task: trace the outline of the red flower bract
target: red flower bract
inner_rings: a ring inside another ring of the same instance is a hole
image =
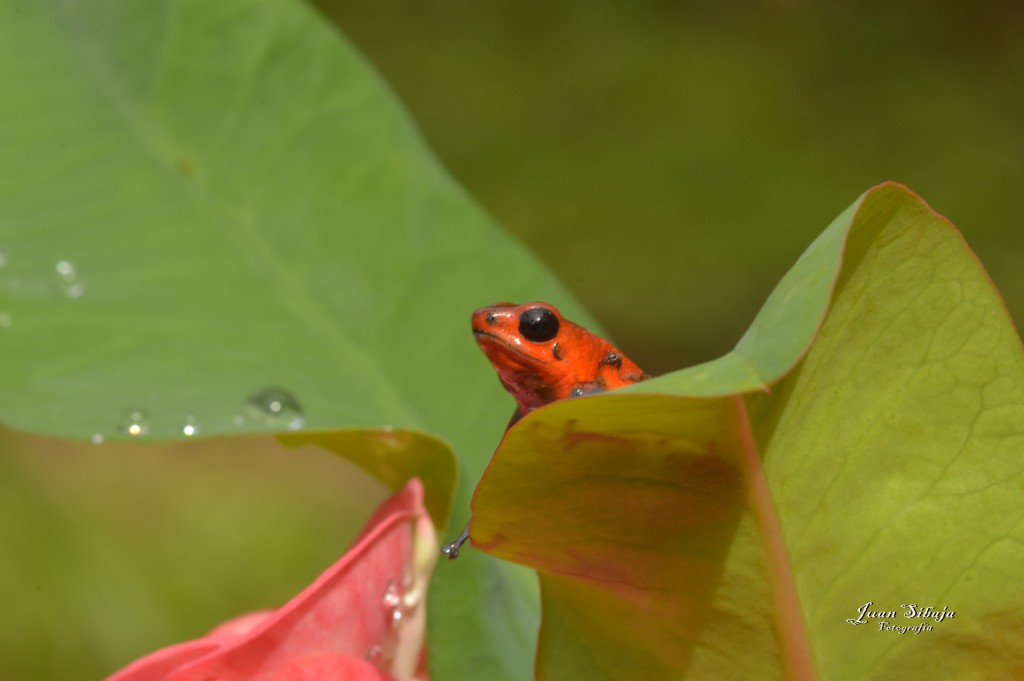
[[[415,478],[376,510],[351,549],[322,575],[288,603],[276,610],[247,614],[223,624],[203,638],[164,648],[140,659],[109,677],[107,681],[224,681],[425,680],[425,591],[437,554],[437,541],[432,523],[423,506],[423,487]]]

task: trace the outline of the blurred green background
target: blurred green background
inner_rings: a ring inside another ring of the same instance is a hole
[[[989,270],[1018,325],[1024,320],[1024,229],[1024,6],[1016,2],[879,2],[839,3],[792,0],[728,3],[501,0],[484,3],[461,0],[438,3],[386,0],[364,3],[317,0],[316,4],[362,49],[405,103],[443,163],[504,227],[518,236],[576,293],[629,355],[654,374],[719,356],[737,341],[776,282],[820,231],[864,190],[884,180],[902,181],[955,223]]]

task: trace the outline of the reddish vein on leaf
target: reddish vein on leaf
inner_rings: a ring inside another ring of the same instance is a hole
[[[733,398],[736,410],[737,425],[741,443],[739,461],[747,484],[749,503],[758,525],[763,542],[766,569],[774,603],[772,610],[775,621],[776,637],[780,648],[783,668],[786,678],[801,681],[812,681],[816,678],[806,629],[791,567],[779,520],[750,425],[742,394]]]

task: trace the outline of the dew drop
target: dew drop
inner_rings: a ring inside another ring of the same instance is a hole
[[[401,604],[402,600],[398,589],[393,580],[389,580],[384,594],[382,599],[382,603],[385,608],[391,610],[396,608]]]
[[[277,427],[283,427],[289,430],[299,430],[304,424],[304,413],[297,399],[289,392],[280,388],[273,387],[261,390],[250,396],[247,400],[247,408],[254,419],[266,425]]]
[[[401,624],[404,618],[403,601],[401,593],[393,580],[389,580],[386,589],[382,598],[382,603],[387,615],[391,629],[397,629]]]
[[[136,437],[148,434],[150,429],[149,418],[148,414],[144,411],[139,409],[133,409],[126,414],[121,431],[130,436]]]
[[[186,416],[184,424],[182,428],[182,432],[185,437],[192,437],[199,433],[199,428],[198,422],[195,416],[190,414]]]
[[[62,260],[56,263],[55,269],[59,276],[66,282],[70,283],[75,281],[76,277],[76,273],[74,265],[70,261]]]
[[[394,637],[390,637],[382,644],[372,644],[365,654],[365,660],[379,669],[383,671],[390,671],[389,668],[394,658],[397,647],[397,642]]]
[[[106,440],[102,433],[96,432],[91,437],[91,443],[98,445],[102,444]]]
[[[55,270],[64,283],[63,294],[70,299],[76,299],[81,297],[85,291],[85,286],[83,282],[79,280],[76,268],[70,261],[62,260],[56,263]]]
[[[5,312],[0,312],[0,328],[5,329],[10,328],[13,322],[12,318],[10,314]]]

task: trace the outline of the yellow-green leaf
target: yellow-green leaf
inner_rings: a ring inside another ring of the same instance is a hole
[[[472,540],[486,551],[539,569],[544,610],[538,664],[540,679],[898,679],[915,678],[1010,679],[1024,669],[1024,585],[1017,574],[1024,561],[1024,352],[999,296],[957,230],[903,187],[889,184],[872,189],[835,221],[786,276],[734,352],[721,360],[653,380],[619,392],[557,403],[530,414],[510,431],[475,493]],[[953,617],[906,618],[910,606],[957,613]],[[866,602],[869,613],[894,612],[851,625]],[[919,626],[918,632],[888,628]]]

